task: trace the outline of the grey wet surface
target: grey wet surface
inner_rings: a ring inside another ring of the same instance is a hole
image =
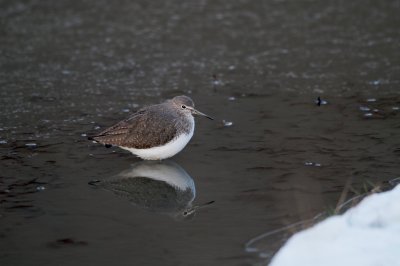
[[[346,183],[360,190],[366,182],[379,183],[399,176],[400,58],[399,1],[338,1],[334,3],[323,1],[129,1],[83,1],[73,4],[66,1],[5,1],[0,4],[1,35],[0,46],[0,149],[1,153],[0,194],[0,265],[253,265],[268,260],[244,251],[244,245],[251,238],[335,207]],[[193,219],[177,219],[174,215],[145,208],[109,191],[88,185],[91,180],[106,180],[128,170],[140,160],[117,148],[108,149],[87,141],[85,134],[98,132],[145,105],[156,103],[180,94],[191,95],[199,110],[214,117],[217,121],[197,118],[195,136],[186,148],[171,160],[184,169],[194,182],[196,192],[193,206],[215,200],[212,205],[199,209]],[[257,244],[268,255],[280,246],[282,238]],[[314,101],[319,96],[328,103],[317,106]]]

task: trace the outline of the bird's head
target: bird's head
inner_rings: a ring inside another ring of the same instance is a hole
[[[190,97],[182,95],[181,96],[177,96],[172,99],[172,101],[175,105],[181,112],[193,115],[198,115],[206,117],[212,120],[213,120],[213,118],[199,111],[194,108],[194,104],[193,100]]]

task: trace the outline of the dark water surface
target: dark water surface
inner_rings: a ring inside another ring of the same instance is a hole
[[[346,184],[350,184],[354,191],[362,190],[366,183],[375,184],[400,176],[400,57],[400,1],[103,1],[0,1],[0,265],[252,265],[266,262],[282,243],[282,237],[257,244],[261,254],[245,252],[244,244],[255,236],[316,215],[335,207]],[[86,140],[86,134],[96,132],[127,116],[142,106],[159,102],[179,94],[191,95],[200,110],[215,117],[216,121],[198,118],[194,137],[188,146],[156,171],[138,172],[137,164],[143,168],[140,160],[117,148],[107,149]],[[319,95],[322,101],[320,107],[314,103]],[[195,209],[199,205],[212,201],[209,205]],[[149,179],[148,175],[156,175],[159,180]]]

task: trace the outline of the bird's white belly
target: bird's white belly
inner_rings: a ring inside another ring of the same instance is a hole
[[[173,156],[179,152],[185,147],[192,137],[194,132],[194,123],[191,130],[188,134],[182,134],[172,140],[163,146],[159,146],[145,149],[139,149],[124,147],[121,146],[120,148],[127,150],[141,158],[147,160],[159,160],[168,158]]]

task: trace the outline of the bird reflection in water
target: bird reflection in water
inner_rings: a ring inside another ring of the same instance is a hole
[[[115,176],[109,180],[97,181],[99,180],[89,182],[89,184],[97,186],[113,192],[117,195],[126,198],[135,205],[151,211],[168,214],[179,220],[193,218],[197,210],[213,203],[215,201],[211,201],[201,205],[193,205],[192,203],[196,195],[194,180],[177,164],[170,161],[141,161],[134,164],[128,169]]]

